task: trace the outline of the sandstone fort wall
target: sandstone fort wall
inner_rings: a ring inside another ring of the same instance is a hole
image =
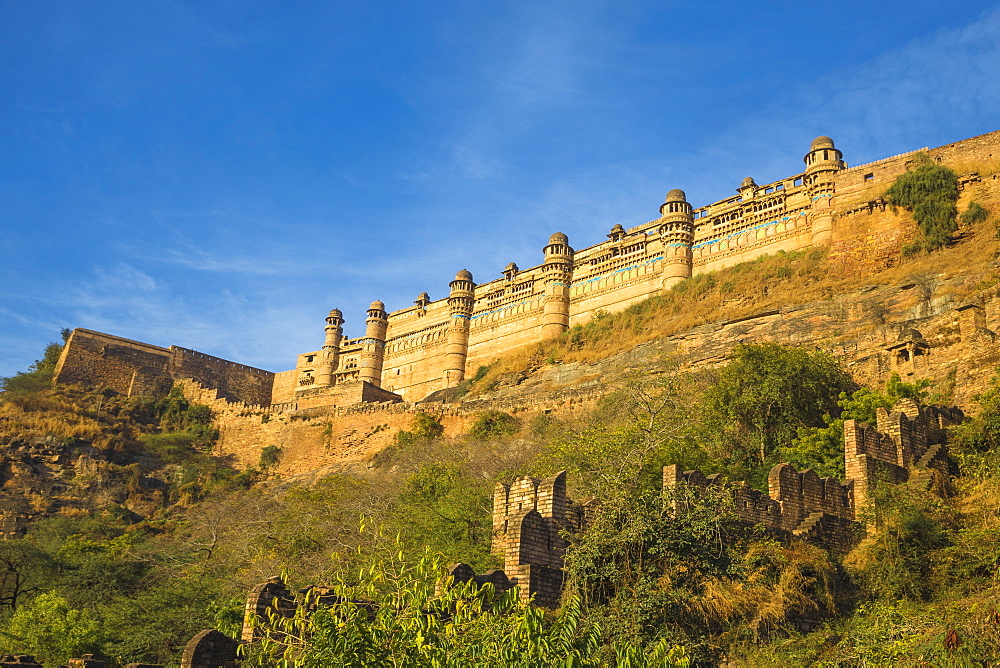
[[[602,242],[574,251],[564,235],[555,233],[541,252],[542,263],[522,270],[511,262],[497,277],[477,285],[463,269],[452,283],[447,297],[432,299],[422,292],[410,307],[387,313],[380,301],[372,304],[365,335],[351,340],[342,336],[343,317],[335,308],[327,319],[324,347],[298,355],[294,369],[273,374],[177,347],[162,348],[81,329],[70,341],[57,373],[57,380],[109,387],[125,394],[157,394],[172,380],[189,377],[232,401],[261,405],[342,405],[351,401],[416,401],[449,387],[511,350],[550,338],[602,311],[617,311],[669,288],[684,279],[772,253],[825,246],[833,259],[858,272],[884,268],[898,262],[901,248],[918,234],[910,215],[888,209],[882,194],[897,176],[924,159],[915,151],[849,168],[829,138],[818,137],[805,157],[805,170],[762,186],[746,178],[731,197],[693,209],[681,190],[670,190],[657,218],[629,228],[616,224]],[[996,132],[925,151],[931,160],[953,165],[959,173],[960,209],[974,199],[1000,211],[1000,180],[984,167],[1000,161],[1000,132]],[[353,385],[364,380],[385,392],[362,391]],[[781,340],[795,343],[794,333]]]
[[[77,328],[71,333],[55,369],[54,382],[67,384],[76,383],[91,387],[109,388],[126,396],[160,396],[169,391],[175,380],[192,379],[217,391],[219,397],[231,401],[263,406],[270,405],[273,373],[176,346],[164,348],[84,329]]]
[[[849,168],[829,138],[818,137],[805,157],[806,170],[761,186],[746,178],[734,196],[691,210],[681,191],[672,191],[657,218],[627,229],[617,224],[602,242],[569,253],[564,272],[558,264],[553,239],[543,252],[544,263],[521,270],[512,262],[498,277],[474,286],[474,301],[469,316],[455,312],[452,296],[432,300],[423,292],[413,306],[389,313],[380,385],[407,400],[417,400],[460,381],[445,370],[456,361],[448,356],[449,346],[458,342],[468,374],[512,349],[533,343],[574,324],[584,324],[600,311],[615,312],[672,286],[683,278],[717,270],[767,254],[826,246],[834,259],[858,271],[885,268],[898,262],[901,247],[915,238],[918,230],[908,214],[890,211],[881,195],[897,176],[917,164],[919,151],[926,151],[932,161],[953,165],[959,171],[962,207],[974,198],[987,204],[1000,201],[1000,180],[981,180],[974,171],[977,164],[1000,160],[1000,131],[932,149],[924,149]],[[449,333],[456,318],[468,317],[467,337],[449,342]],[[275,400],[290,401],[283,381]],[[297,372],[311,375],[311,361],[316,353]]]

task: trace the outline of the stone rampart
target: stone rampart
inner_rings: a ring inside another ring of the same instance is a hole
[[[788,463],[777,464],[769,473],[767,495],[741,482],[727,485],[736,515],[746,523],[763,525],[777,532],[809,539],[835,551],[846,552],[852,547],[860,533],[851,526],[859,519],[859,512],[871,503],[874,486],[881,483],[899,483],[927,478],[938,483],[934,487],[945,494],[949,491],[945,428],[960,422],[964,417],[960,409],[940,406],[921,406],[911,399],[899,399],[891,410],[878,409],[876,427],[847,420],[844,427],[846,481],[820,477],[812,470],[798,471]],[[675,464],[664,468],[664,489],[675,489],[682,483],[700,489],[723,484],[720,474],[706,476],[700,471],[681,471]],[[683,496],[673,501],[677,509],[683,508]]]
[[[520,595],[526,601],[533,598],[534,602],[545,607],[557,607],[561,595],[563,580],[563,557],[568,544],[566,535],[583,529],[585,513],[584,507],[569,500],[566,495],[566,473],[564,471],[544,480],[524,476],[511,484],[498,483],[495,487],[493,509],[493,531],[492,552],[504,559],[504,572],[512,584],[520,587]]]
[[[160,396],[166,394],[176,380],[193,379],[203,386],[217,391],[219,396],[230,401],[262,406],[269,405],[272,391],[272,373],[180,347],[164,348],[94,331],[78,328],[72,332],[63,349],[54,374],[54,382],[62,384],[79,384],[90,387],[107,388],[126,396]]]
[[[901,250],[918,232],[909,214],[889,210],[882,195],[893,179],[918,163],[915,151],[849,168],[829,138],[819,137],[806,155],[806,170],[761,186],[748,177],[736,190],[737,194],[692,210],[681,190],[672,190],[656,218],[632,227],[615,226],[601,242],[574,251],[565,236],[557,232],[543,249],[543,262],[522,270],[511,262],[499,276],[474,285],[471,275],[462,270],[462,300],[451,294],[434,299],[421,292],[413,305],[387,314],[380,302],[375,337],[342,338],[340,311],[326,326],[330,339],[320,350],[299,354],[295,369],[273,374],[177,347],[166,349],[84,330],[75,333],[56,375],[61,382],[77,382],[133,395],[161,393],[171,379],[192,378],[237,403],[294,405],[300,395],[308,398],[300,407],[318,406],[324,397],[338,405],[337,394],[312,393],[313,386],[348,384],[361,379],[412,402],[458,383],[464,376],[513,349],[557,335],[572,325],[583,324],[602,311],[617,311],[668,288],[685,278],[778,252],[826,246],[834,260],[857,272],[886,268],[899,261]],[[1000,174],[985,173],[1000,148],[1000,131],[926,150],[931,159],[959,170],[960,210],[975,199],[995,211],[1000,209]],[[377,403],[394,400],[390,396],[374,395],[359,400]]]
[[[806,156],[806,170],[761,186],[748,177],[736,190],[738,194],[691,210],[682,190],[671,191],[657,218],[628,228],[617,224],[603,241],[574,251],[563,234],[555,234],[543,251],[544,262],[521,270],[513,262],[498,276],[474,286],[467,341],[460,353],[466,355],[464,374],[489,363],[511,349],[535,343],[570,326],[586,323],[600,311],[615,312],[668,288],[687,277],[728,267],[763,255],[827,246],[833,259],[855,271],[883,269],[898,263],[902,247],[914,239],[918,231],[909,214],[889,210],[882,195],[894,179],[919,161],[916,150],[849,169],[829,138],[817,137]],[[445,378],[447,332],[453,317],[450,298],[431,299],[423,292],[412,306],[389,313],[380,385],[411,401],[455,384]],[[1000,200],[1000,179],[983,180],[974,172],[977,162],[990,161],[1000,148],[1000,131],[926,150],[932,160],[953,166],[960,172],[961,208],[974,198],[985,203]],[[310,382],[314,353],[309,353],[297,371],[302,382]],[[284,378],[274,401],[288,402]]]
[[[170,346],[171,358],[170,372],[173,379],[190,378],[206,386],[217,389],[221,397],[234,401],[263,406],[270,404],[272,391],[273,373],[260,369],[240,364],[185,348]]]
[[[831,478],[820,478],[813,470],[797,471],[791,464],[783,463],[774,467],[768,476],[769,490],[766,494],[741,482],[730,484],[726,487],[732,499],[733,510],[739,519],[749,524],[759,524],[783,535],[801,535],[804,523],[821,515],[827,524],[839,527],[854,520],[851,484]],[[679,490],[681,484],[699,489],[723,485],[723,479],[718,473],[706,477],[700,470],[682,471],[675,464],[664,467],[663,478],[664,490]],[[682,511],[684,507],[683,497],[675,492],[672,500],[675,510]],[[826,544],[829,548],[845,552],[850,548],[849,544]]]
[[[932,472],[946,490],[949,477],[943,428],[960,422],[964,416],[960,409],[940,406],[921,406],[911,399],[901,399],[889,410],[880,409],[877,414],[877,426],[872,426],[847,419],[844,428],[846,477],[853,484],[855,508],[862,508],[871,502],[875,484],[886,481],[896,483],[908,481],[916,468]]]
[[[155,395],[167,392],[172,384],[171,367],[171,353],[169,349],[80,328],[72,332],[65,345],[55,371],[55,382],[67,384],[75,383],[91,387],[108,388],[126,396]]]

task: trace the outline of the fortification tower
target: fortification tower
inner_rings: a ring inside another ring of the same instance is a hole
[[[542,339],[551,339],[557,337],[569,328],[569,292],[572,279],[573,263],[573,250],[568,244],[568,237],[560,231],[551,236],[548,244],[544,249],[545,258],[543,266],[545,293],[542,334]]]
[[[359,380],[369,382],[377,387],[381,387],[381,380],[385,341],[388,324],[387,314],[382,301],[373,301],[367,312],[365,339],[364,337],[359,361]]]
[[[805,181],[812,204],[810,213],[811,239],[813,245],[827,245],[832,241],[833,218],[833,199],[835,192],[834,178],[837,172],[846,167],[842,154],[835,146],[833,140],[825,136],[819,136],[813,140],[809,151],[804,157],[806,168]]]
[[[450,284],[448,303],[450,315],[447,333],[444,375],[445,387],[454,387],[464,379],[470,331],[470,321],[473,311],[475,300],[473,275],[464,269],[457,273],[455,279]]]
[[[333,384],[333,375],[339,364],[340,345],[343,337],[343,328],[344,320],[339,309],[333,308],[326,319],[325,340],[322,350],[322,360],[318,368],[316,386],[328,386]]]
[[[660,207],[661,219],[658,230],[663,247],[663,258],[664,264],[662,285],[666,290],[692,275],[692,250],[694,231],[692,207],[687,201],[684,191],[673,188],[667,195],[664,204]]]

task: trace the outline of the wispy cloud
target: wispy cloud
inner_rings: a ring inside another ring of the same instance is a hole
[[[1000,108],[1000,10],[994,8],[964,27],[940,31],[914,40],[899,49],[886,52],[864,63],[814,79],[807,78],[708,143],[692,161],[694,189],[710,200],[731,194],[739,175],[764,174],[766,179],[787,175],[789,163],[798,168],[812,138],[823,133],[832,136],[851,164],[859,164],[909,150],[965,139],[971,127],[986,132],[998,129],[997,117],[989,111]]]

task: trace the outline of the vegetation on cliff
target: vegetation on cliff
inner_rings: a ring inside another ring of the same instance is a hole
[[[473,662],[538,665],[575,658],[578,664],[654,665],[658,661],[706,661],[744,652],[772,651],[796,636],[789,625],[798,615],[825,616],[835,625],[882,608],[856,607],[858,600],[884,604],[917,595],[915,606],[938,594],[927,588],[939,561],[912,561],[913,545],[941,551],[971,542],[952,537],[957,516],[931,508],[917,518],[902,518],[892,543],[874,548],[872,563],[906,565],[892,570],[846,565],[816,548],[782,545],[735,522],[723,496],[704,498],[681,522],[663,511],[658,470],[667,462],[720,471],[762,484],[769,466],[782,458],[790,438],[800,456],[823,459],[798,433],[826,428],[843,411],[890,401],[881,391],[856,389],[825,354],[771,346],[745,346],[723,369],[691,376],[666,366],[656,375],[632,378],[589,417],[568,422],[544,415],[526,425],[487,413],[464,439],[443,439],[435,416],[423,413],[367,477],[332,476],[309,488],[243,487],[235,474],[219,474],[205,448],[212,435],[204,410],[174,395],[156,403],[103,398],[104,410],[133,425],[117,442],[122,450],[155,459],[170,472],[161,501],[140,519],[110,493],[95,486],[94,514],[64,513],[34,523],[26,536],[0,544],[1,555],[20,579],[21,594],[0,610],[0,650],[31,651],[55,661],[87,650],[117,661],[171,662],[195,631],[211,626],[236,636],[246,590],[277,572],[294,584],[325,582],[370,602],[403,601],[414,611],[443,604],[462,608],[456,619],[385,614],[372,624],[338,609],[297,623],[297,635],[261,648],[252,660],[263,665],[294,654],[307,664],[414,660],[431,665],[434,656],[450,653]],[[499,565],[490,553],[492,484],[524,474],[543,474],[569,467],[575,495],[600,494],[604,509],[568,558],[572,598],[559,612],[543,614],[508,599],[499,603],[507,615],[478,615],[477,595],[460,589],[439,600],[430,595],[442,564],[464,561],[480,571]],[[988,472],[992,418],[987,410],[975,425],[963,428],[970,466]],[[739,423],[746,401],[774,406],[768,421]],[[963,556],[963,572],[984,568],[982,553]],[[789,375],[812,380],[815,393],[796,393]],[[65,389],[37,392],[36,400],[71,392]],[[171,434],[185,434],[186,457]],[[750,363],[754,373],[735,373]]]
[[[957,220],[958,213],[956,205],[959,195],[957,174],[951,169],[942,165],[932,164],[926,154],[921,154],[923,164],[899,176],[885,194],[885,199],[893,208],[902,207],[911,212],[922,234],[922,238],[904,249],[904,253],[911,254],[920,250],[936,250],[947,243],[951,234],[958,229]]]

